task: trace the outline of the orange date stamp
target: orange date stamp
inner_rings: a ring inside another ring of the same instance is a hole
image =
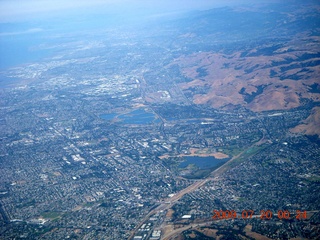
[[[287,210],[278,210],[275,214],[270,210],[261,210],[259,215],[252,210],[243,210],[240,215],[240,213],[238,213],[234,210],[213,210],[213,214],[212,219],[218,220],[225,219],[246,219],[259,218],[265,220],[269,220],[273,218],[274,217],[276,217],[281,220],[282,219],[292,219],[291,216],[292,214],[294,219],[294,217],[299,220],[307,219],[307,211],[302,211],[298,210],[297,209],[295,213],[291,213]]]

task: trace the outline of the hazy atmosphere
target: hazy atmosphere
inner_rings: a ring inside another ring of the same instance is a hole
[[[169,1],[131,0],[88,1],[0,0],[0,239],[50,240],[55,239],[165,240],[216,239],[320,239],[320,0],[238,1],[183,0]]]

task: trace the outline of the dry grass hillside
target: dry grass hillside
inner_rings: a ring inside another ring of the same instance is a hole
[[[197,104],[207,104],[215,108],[226,108],[232,105],[241,105],[253,111],[260,111],[289,109],[301,106],[301,99],[309,99],[319,103],[320,99],[320,55],[318,52],[320,37],[308,37],[309,33],[305,33],[304,41],[309,42],[308,45],[302,45],[303,41],[298,42],[293,40],[285,46],[268,45],[260,46],[259,48],[241,51],[231,54],[208,52],[201,52],[189,55],[179,57],[171,64],[177,64],[185,76],[192,80],[189,82],[182,83],[178,86],[189,96],[192,96],[192,101]]]

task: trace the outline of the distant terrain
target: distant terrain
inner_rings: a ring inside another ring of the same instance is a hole
[[[1,48],[0,69],[0,239],[167,239],[320,239],[320,8],[319,1],[294,1],[289,2],[273,1],[267,4],[259,2],[187,12],[173,12],[140,16],[137,12],[124,11],[120,17],[101,14],[99,9],[88,15],[77,13],[58,17],[44,16],[42,21],[32,18],[25,22],[0,23],[0,42]],[[214,218],[215,211],[221,212],[221,216]]]

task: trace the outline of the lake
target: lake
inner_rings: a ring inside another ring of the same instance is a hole
[[[104,114],[100,115],[100,119],[101,118],[105,120],[112,120],[118,115],[111,113],[113,114],[109,113],[111,114]]]

